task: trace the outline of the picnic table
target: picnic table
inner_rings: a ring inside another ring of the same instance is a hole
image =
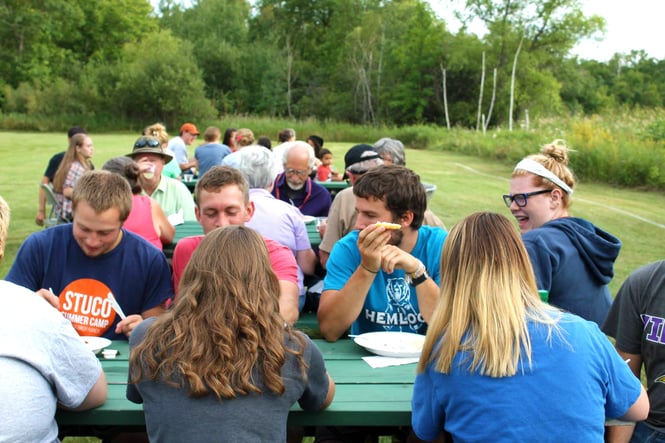
[[[182,182],[182,183],[186,185],[189,190],[189,191],[193,193],[195,189],[195,187],[198,181],[198,178],[192,178],[187,180],[183,179]]]
[[[321,350],[328,370],[336,384],[336,394],[334,400],[327,410],[316,412],[305,412],[297,404],[292,406],[288,420],[288,425],[309,426],[410,426],[411,414],[411,399],[417,364],[409,364],[379,368],[373,368],[361,358],[370,354],[350,340],[344,339],[332,343],[316,338],[313,343]],[[100,359],[108,381],[108,398],[104,405],[92,410],[81,412],[58,410],[56,419],[61,429],[72,427],[80,435],[94,435],[95,427],[107,427],[128,428],[145,426],[142,405],[130,402],[125,396],[127,383],[129,349],[127,341],[113,341],[109,349],[115,349],[119,351],[115,359]]]
[[[337,193],[344,189],[351,186],[350,182],[346,180],[341,181],[334,181],[316,182],[328,190],[333,200]]]
[[[176,226],[174,239],[172,243],[163,246],[163,251],[168,259],[172,259],[174,250],[177,243],[180,239],[191,236],[199,235],[203,235],[203,228],[197,221],[186,221],[185,222]],[[316,221],[309,222],[311,223],[306,223],[307,233],[312,247],[318,247],[321,241],[321,238],[317,228]]]

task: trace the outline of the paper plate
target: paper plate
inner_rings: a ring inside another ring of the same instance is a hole
[[[313,223],[316,221],[316,217],[307,215],[305,215],[304,214],[303,219],[305,223],[306,224]]]
[[[355,343],[363,347],[368,351],[377,355],[391,357],[419,357],[425,340],[425,336],[412,333],[387,331],[385,332],[372,332],[359,335],[354,338]]]
[[[102,337],[90,336],[81,336],[80,339],[88,349],[97,354],[103,349],[111,345],[112,344],[111,340]]]

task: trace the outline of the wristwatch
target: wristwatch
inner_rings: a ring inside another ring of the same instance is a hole
[[[405,275],[405,279],[407,283],[415,287],[424,282],[430,277],[424,264],[421,261],[417,269],[414,273]]]

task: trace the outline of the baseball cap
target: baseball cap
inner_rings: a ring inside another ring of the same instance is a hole
[[[186,123],[181,126],[180,130],[180,134],[187,132],[194,135],[199,135],[200,133],[194,124],[190,123]]]
[[[374,147],[370,145],[366,144],[359,144],[354,146],[348,150],[344,157],[345,165],[345,169],[347,170],[357,163],[363,162],[367,160],[379,159],[380,157],[378,153]]]

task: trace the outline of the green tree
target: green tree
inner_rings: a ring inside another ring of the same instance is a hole
[[[559,92],[561,85],[556,76],[557,71],[576,42],[583,38],[604,30],[604,19],[598,16],[585,17],[581,10],[581,3],[577,0],[548,0],[537,2],[526,0],[467,0],[463,21],[477,18],[483,21],[488,31],[483,40],[488,52],[488,66],[498,68],[497,116],[506,119],[509,93],[508,88],[513,57],[520,41],[524,38],[524,45],[519,57],[517,67],[517,90],[516,105],[518,110],[533,109],[533,114],[557,112],[562,109]]]
[[[0,58],[3,62],[0,66],[0,78],[15,88],[21,82],[47,82],[57,77],[75,80],[83,67],[92,61],[103,63],[115,60],[124,43],[137,41],[143,35],[155,29],[158,24],[150,14],[152,9],[148,0],[6,0],[0,3]]]
[[[394,121],[401,124],[438,120],[435,113],[438,94],[434,95],[439,83],[440,65],[443,59],[442,49],[446,40],[445,25],[437,19],[427,3],[420,0],[405,0],[398,2],[393,2],[386,5],[386,48],[384,62],[383,88],[382,93],[383,111]],[[438,114],[442,115],[439,107]]]
[[[144,122],[160,120],[173,125],[182,118],[193,119],[212,119],[216,114],[210,103],[205,97],[203,80],[193,57],[191,45],[176,38],[167,31],[149,34],[141,42],[125,44],[118,62],[112,65],[92,67],[90,73],[90,84],[98,85],[100,105],[124,117]]]
[[[170,29],[175,36],[191,44],[196,64],[201,71],[206,87],[206,94],[220,111],[225,113],[244,110],[237,108],[233,91],[243,88],[245,85],[241,75],[243,55],[247,52],[252,52],[247,45],[248,32],[248,22],[251,7],[247,0],[199,0],[190,8],[182,10],[177,4],[162,2],[160,22],[164,28]]]

